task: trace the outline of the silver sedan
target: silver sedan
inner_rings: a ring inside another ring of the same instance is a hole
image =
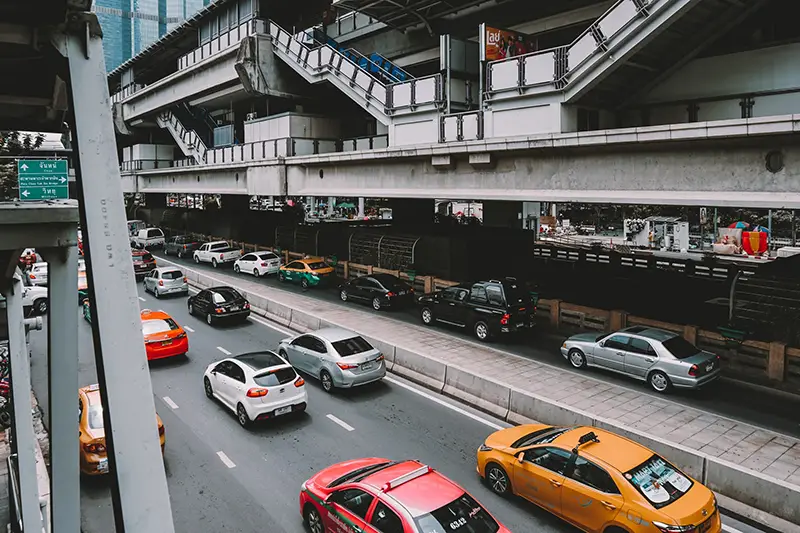
[[[279,354],[290,362],[296,369],[320,380],[323,388],[327,392],[331,392],[336,388],[348,388],[362,385],[382,379],[387,373],[383,354],[362,337],[355,333],[341,328],[325,328],[314,332],[284,339],[279,345]]]
[[[175,267],[160,267],[154,269],[143,278],[145,292],[150,292],[157,298],[167,294],[177,294],[188,295],[188,282],[183,272]]]
[[[718,378],[721,370],[719,357],[709,352],[703,351],[673,332],[642,326],[634,326],[609,334],[584,333],[572,336],[562,344],[561,353],[574,368],[597,367],[623,374],[647,382],[656,392],[667,392],[671,387],[696,389]]]

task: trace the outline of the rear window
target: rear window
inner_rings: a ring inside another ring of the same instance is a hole
[[[212,298],[214,303],[218,304],[222,304],[228,302],[232,302],[238,299],[243,298],[238,292],[232,289],[226,289],[212,292]]]
[[[216,243],[218,244],[213,244],[208,248],[212,251],[216,251],[223,250],[229,248],[229,246],[225,243]]]
[[[686,476],[662,458],[655,455],[642,464],[625,474],[625,478],[657,509],[664,507],[676,501],[691,489],[693,482]]]
[[[296,378],[297,374],[290,366],[286,368],[283,368],[263,374],[258,375],[253,378],[256,384],[263,387],[270,387],[287,384],[291,382]]]
[[[679,359],[683,359],[691,357],[699,353],[701,351],[695,346],[680,336],[676,336],[662,342],[662,345],[675,357]]]
[[[178,329],[179,327],[172,319],[168,318],[164,319],[160,319],[144,320],[142,323],[142,329],[144,335],[156,334]]]
[[[104,429],[103,410],[101,405],[94,404],[96,405],[90,405],[88,409],[87,416],[88,424],[90,429]]]
[[[270,260],[279,259],[278,256],[273,253],[270,252],[266,253],[257,254],[258,257],[263,260]]]
[[[417,527],[421,533],[444,533],[448,532],[469,533],[496,533],[499,529],[499,525],[480,504],[465,492],[460,498],[432,512],[414,519]]]
[[[503,289],[509,306],[522,305],[531,305],[531,297],[530,292],[526,290],[522,287],[516,284],[510,283],[503,283]]]
[[[153,260],[153,256],[149,253],[145,253],[143,254],[132,254],[132,257],[134,261],[140,261],[149,262]]]
[[[177,279],[179,279],[183,277],[183,275],[182,271],[178,270],[174,270],[172,271],[168,271],[162,272],[162,279],[172,280]]]
[[[312,270],[316,270],[326,268],[329,266],[324,262],[310,262],[312,263],[307,263],[308,267]]]
[[[521,448],[530,446],[536,444],[547,444],[552,443],[555,439],[574,428],[562,427],[547,427],[529,434],[519,439],[510,446],[513,448]]]
[[[355,337],[331,343],[332,344],[337,353],[342,357],[346,357],[352,355],[372,350],[373,348],[366,340],[359,336]]]

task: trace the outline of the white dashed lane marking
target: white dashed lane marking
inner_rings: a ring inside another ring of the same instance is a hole
[[[170,397],[166,396],[164,398],[163,396],[163,401],[172,409],[178,409],[178,406]]]
[[[191,328],[187,326],[183,326],[183,329],[189,332],[193,333],[196,331]]]
[[[231,353],[231,352],[220,346],[218,346],[217,349],[221,352],[227,356],[232,354]]]
[[[236,465],[228,457],[223,451],[218,451],[217,454],[221,461],[229,468],[234,468]]]
[[[332,414],[327,414],[326,417],[346,430],[350,432],[354,431],[356,429],[351,426],[345,422],[338,418]]]

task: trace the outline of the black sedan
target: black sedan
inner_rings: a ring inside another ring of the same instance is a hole
[[[379,310],[386,308],[396,308],[413,303],[414,290],[409,284],[395,276],[388,274],[374,274],[353,279],[339,286],[341,300],[345,302],[352,300],[370,303],[374,310]]]
[[[203,316],[208,324],[212,325],[218,321],[224,320],[237,321],[245,321],[250,313],[250,304],[235,288],[224,286],[220,286],[203,290],[188,299],[188,310],[190,314]]]

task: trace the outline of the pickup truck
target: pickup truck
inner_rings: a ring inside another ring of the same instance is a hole
[[[147,228],[145,229],[141,229],[131,240],[131,246],[139,248],[144,248],[163,247],[165,244],[165,236],[163,232],[160,228]]]
[[[215,269],[221,264],[233,263],[242,256],[242,251],[238,249],[233,249],[224,241],[217,241],[202,244],[193,254],[194,263],[206,262],[210,262]]]
[[[171,237],[166,243],[164,249],[164,255],[174,254],[179,258],[192,255],[193,253],[201,244],[190,236],[182,235],[181,236]]]

